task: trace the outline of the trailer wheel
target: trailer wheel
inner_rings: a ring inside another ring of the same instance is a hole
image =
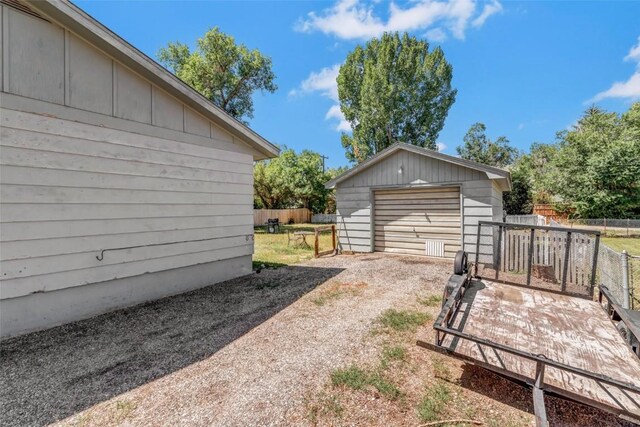
[[[468,254],[462,250],[458,250],[455,256],[454,263],[454,275],[465,275],[468,271],[468,267],[467,263],[468,259]]]

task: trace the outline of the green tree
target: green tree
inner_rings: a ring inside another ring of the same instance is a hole
[[[423,147],[436,149],[436,139],[443,126],[449,110],[455,99],[457,91],[451,87],[452,67],[446,60],[443,51],[438,47],[430,51],[427,42],[405,34],[401,36],[397,33],[385,34],[379,39],[371,39],[364,47],[358,46],[348,56],[341,68],[337,79],[340,107],[352,130],[352,135],[342,134],[342,144],[346,151],[346,157],[351,161],[361,162],[387,147],[397,140]]]
[[[309,208],[314,213],[326,212],[332,193],[324,187],[325,183],[331,179],[333,170],[323,171],[322,158],[320,154],[304,149],[299,155],[293,150],[285,147],[278,158],[257,162],[254,168],[254,203],[256,207],[272,209],[303,207]]]
[[[571,130],[559,132],[557,136],[558,142],[557,152],[552,161],[546,184],[558,201],[568,204],[578,217],[589,218],[623,218],[640,216],[640,137],[640,103],[634,103],[627,112],[621,115],[607,112],[596,107],[589,108],[575,126]]]
[[[557,150],[556,145],[533,143],[530,148],[530,152],[522,155],[509,167],[512,179],[512,191],[504,194],[503,199],[504,207],[508,214],[531,214],[534,203],[551,203],[549,189],[548,176],[551,162]]]
[[[519,154],[517,149],[511,146],[508,139],[503,136],[498,137],[495,141],[491,141],[486,135],[486,126],[479,122],[472,125],[464,137],[464,145],[456,148],[457,152],[461,158],[474,161],[491,166],[500,167],[505,167],[511,164],[517,159]]]
[[[270,58],[261,54],[257,49],[250,50],[243,44],[237,45],[233,37],[223,33],[216,26],[197,41],[197,50],[191,52],[188,46],[179,42],[169,43],[167,47],[161,48],[158,54],[159,60],[180,78],[218,106],[237,119],[252,118],[254,110],[252,96],[255,91],[259,90],[273,93],[277,88]]]
[[[512,184],[512,190],[503,194],[503,209],[510,215],[524,215],[532,213],[533,203],[532,188],[529,171],[526,167],[524,162],[518,161],[510,169]]]

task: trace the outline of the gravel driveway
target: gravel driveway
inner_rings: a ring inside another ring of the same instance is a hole
[[[3,385],[0,410],[3,415],[3,425],[43,425],[57,421],[71,425],[99,425],[124,423],[128,425],[284,425],[301,407],[307,391],[321,386],[332,370],[353,361],[370,359],[377,350],[363,344],[375,318],[386,309],[416,298],[417,292],[430,288],[438,294],[451,269],[450,263],[409,257],[368,254],[316,259],[305,264],[264,271],[188,293],[3,342],[1,348],[0,380]],[[317,298],[336,284],[357,283],[359,293],[324,304]]]
[[[380,363],[380,335],[375,334],[378,316],[388,309],[426,309],[418,302],[429,296],[440,295],[451,270],[451,262],[407,256],[366,254],[315,259],[300,265],[264,271],[191,292],[0,343],[0,423],[4,426],[48,425],[91,426],[115,425],[158,426],[257,426],[314,424],[308,406],[329,387],[328,379],[335,368]],[[415,337],[408,336],[406,344],[410,362],[396,379],[406,392],[407,402],[395,404],[370,394],[344,392],[343,401],[350,417],[337,423],[348,425],[419,425],[414,407],[424,392],[425,382],[434,381],[437,359],[442,365],[438,369],[454,379],[455,410],[480,411],[489,425],[528,425],[532,422],[531,391],[452,358],[434,358],[434,353],[415,347]],[[627,424],[598,410],[551,398],[546,400],[552,425],[610,426]],[[335,425],[334,419],[319,420],[320,425]],[[427,310],[434,316],[440,307],[430,306]],[[433,333],[427,325],[422,330]]]

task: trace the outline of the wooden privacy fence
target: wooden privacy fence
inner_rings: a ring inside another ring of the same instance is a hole
[[[294,223],[311,223],[311,211],[306,208],[292,208],[290,209],[254,209],[254,225],[265,225],[268,219],[277,218],[281,224],[288,224],[292,219]]]
[[[595,288],[597,258],[600,240],[600,232],[584,229],[573,229],[562,227],[515,224],[487,221],[479,221],[478,226],[478,240],[476,244],[476,253],[481,254],[481,248],[489,249],[493,259],[476,255],[475,274],[481,277],[515,285],[529,286],[579,296],[591,298]]]
[[[534,230],[514,230],[504,229],[498,239],[501,243],[500,250],[499,271],[518,274],[525,273],[531,268],[531,274],[534,279],[540,279],[548,283],[560,284],[563,288],[569,284],[573,288],[585,289],[590,288],[592,276],[594,272],[593,265],[595,246],[595,236],[586,234],[556,231]]]
[[[533,209],[533,215],[541,215],[545,217],[547,221],[552,220],[557,221],[568,218],[566,214],[557,212],[555,208],[551,205],[547,204],[534,204]]]

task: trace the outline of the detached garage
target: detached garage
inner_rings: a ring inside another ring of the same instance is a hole
[[[383,252],[453,258],[457,250],[463,248],[470,253],[475,253],[478,220],[502,221],[502,193],[511,189],[510,173],[504,170],[403,143],[396,143],[373,157],[327,183],[327,188],[335,188],[337,203],[337,220],[340,247],[342,251],[363,252]],[[491,244],[483,244],[482,253],[491,253]]]

